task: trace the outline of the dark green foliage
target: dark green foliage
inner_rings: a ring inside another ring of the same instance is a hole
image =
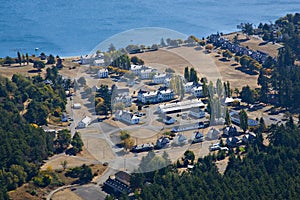
[[[245,110],[241,110],[239,113],[240,121],[240,128],[245,132],[248,128],[248,118],[247,114]]]
[[[76,154],[82,151],[82,149],[83,145],[84,145],[80,135],[78,132],[75,132],[75,133],[72,139],[71,143],[73,147],[75,154]]]
[[[33,68],[37,68],[39,72],[40,71],[41,71],[42,68],[45,68],[45,63],[41,61],[34,61]]]
[[[55,148],[57,152],[57,153],[61,153],[62,152],[68,148],[71,142],[71,138],[70,131],[66,129],[64,130],[59,131],[57,135],[57,139],[54,142]]]
[[[84,164],[80,167],[75,167],[71,169],[66,172],[66,176],[68,176],[74,178],[79,178],[79,183],[87,183],[92,180],[93,177],[91,168],[88,166]]]
[[[131,58],[131,62],[136,65],[144,65],[144,61],[136,56],[134,56]]]
[[[46,120],[49,114],[59,107],[64,110],[65,104],[65,96],[64,89],[58,84],[62,82],[60,77],[56,76],[51,77],[56,86],[45,85],[42,78],[38,76],[31,78],[26,78],[20,75],[14,75],[11,81],[6,78],[0,77],[0,127],[0,182],[1,186],[0,193],[0,199],[6,199],[5,195],[6,191],[12,190],[30,180],[38,174],[38,169],[44,159],[53,153],[53,140],[55,135],[52,133],[47,133],[37,126],[29,123],[34,123],[40,125],[46,124]],[[28,105],[24,116],[19,114],[24,108],[23,103],[28,100]]]
[[[229,157],[229,163],[224,175],[219,174],[214,163],[214,156],[208,156],[199,159],[194,169],[189,172],[179,173],[168,167],[165,171],[153,172],[154,176],[150,177],[145,174],[140,174],[133,180],[138,180],[142,193],[138,196],[142,199],[162,199],[166,200],[181,199],[298,199],[300,192],[299,188],[300,178],[299,170],[300,168],[300,162],[299,158],[300,152],[300,130],[282,126],[276,128],[270,137],[271,141],[270,145],[261,149],[257,148],[255,144],[250,145],[246,148],[247,154],[243,159],[233,154]],[[225,152],[219,152],[216,158],[220,159],[224,157]],[[142,181],[147,177],[147,181],[153,184],[147,185]]]
[[[47,59],[47,64],[55,64],[55,59],[53,55],[51,54],[50,54]]]

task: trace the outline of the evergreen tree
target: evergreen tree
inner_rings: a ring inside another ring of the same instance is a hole
[[[248,128],[248,116],[245,110],[241,110],[239,114],[240,120],[240,128],[245,132]]]
[[[226,108],[225,119],[225,124],[227,125],[231,125],[231,119],[228,108]]]
[[[190,81],[190,77],[189,68],[187,67],[185,67],[184,73],[184,77],[186,81]]]
[[[19,51],[17,53],[18,58],[18,62],[21,67],[22,62],[21,55]]]

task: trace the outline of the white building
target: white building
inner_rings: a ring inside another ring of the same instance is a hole
[[[217,129],[213,128],[212,128],[208,131],[207,135],[207,139],[214,140],[219,138],[220,137],[220,133]]]
[[[97,73],[98,77],[101,78],[107,78],[108,76],[108,70],[106,69],[100,69]]]
[[[113,104],[122,103],[123,103],[125,107],[130,107],[132,104],[132,98],[131,96],[126,94],[127,93],[122,93],[124,94],[120,94],[117,96],[112,100],[113,102]]]
[[[73,109],[80,109],[81,108],[81,104],[79,103],[74,103],[73,105]]]
[[[131,65],[130,71],[132,71],[135,75],[139,75],[141,71],[144,67],[143,65]]]
[[[104,59],[98,59],[93,61],[93,66],[103,66],[105,64]]]
[[[197,118],[201,118],[205,117],[205,113],[201,108],[197,107],[195,108],[191,108],[190,113],[189,114],[194,117]]]
[[[137,97],[139,101],[145,104],[148,103],[156,103],[160,102],[169,101],[174,99],[174,94],[173,90],[167,89],[166,90],[162,90],[154,91],[149,92],[141,90],[138,93],[138,97]]]
[[[152,79],[153,75],[153,73],[154,75],[156,71],[157,70],[153,69],[149,68],[151,69],[144,69],[140,71],[139,77],[142,79]]]
[[[193,87],[191,90],[191,92],[195,97],[199,98],[197,97],[202,97],[203,95],[203,90],[202,86],[195,86],[197,87]]]
[[[190,93],[193,86],[193,82],[188,82],[184,84],[185,91],[186,93]]]
[[[153,83],[157,84],[161,84],[164,83],[165,79],[167,78],[167,74],[163,73],[164,74],[157,74],[153,76]]]
[[[86,128],[92,121],[93,120],[89,117],[88,116],[84,117],[78,124],[78,127],[81,128]]]
[[[130,124],[138,124],[140,119],[138,116],[136,116],[130,112],[125,110],[118,110],[115,114],[115,118],[118,120],[123,121]]]
[[[193,108],[199,107],[200,108],[205,108],[205,104],[199,99],[191,99],[193,100],[189,100],[173,103],[162,104],[158,106],[157,111],[160,113],[167,113],[181,111],[189,110]]]
[[[170,78],[166,78],[164,81],[164,86],[166,87],[170,87],[171,78],[170,80]]]
[[[188,143],[188,142],[187,138],[183,135],[182,134],[178,134],[173,140],[173,144],[178,145],[184,145]]]

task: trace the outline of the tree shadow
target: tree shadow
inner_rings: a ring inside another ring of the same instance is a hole
[[[33,70],[28,70],[28,73],[37,73],[41,72],[41,70],[35,69],[31,69]]]
[[[247,69],[246,69],[242,67],[236,67],[235,69],[240,71],[246,74],[251,75],[257,75],[258,73],[254,71]]]
[[[234,67],[237,66],[239,65],[237,63],[234,63],[230,65]]]
[[[259,46],[262,46],[267,44],[269,42],[265,41],[260,43],[259,42]]]
[[[229,62],[231,60],[227,60],[229,59],[222,57],[224,58],[220,58],[219,61],[225,62]]]

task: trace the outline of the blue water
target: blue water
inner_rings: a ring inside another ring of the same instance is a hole
[[[34,49],[38,47],[40,52],[52,53],[56,55],[66,56],[87,54],[100,42],[113,35],[131,29],[145,27],[159,27],[171,29],[187,35],[195,35],[199,37],[207,36],[211,33],[219,31],[224,33],[236,30],[236,25],[242,22],[250,22],[255,24],[272,21],[288,13],[300,12],[300,0],[229,0],[225,1],[215,0],[113,0],[62,0],[38,0],[34,1],[18,0],[0,0],[0,58],[7,55],[16,56],[16,51],[34,53]]]

